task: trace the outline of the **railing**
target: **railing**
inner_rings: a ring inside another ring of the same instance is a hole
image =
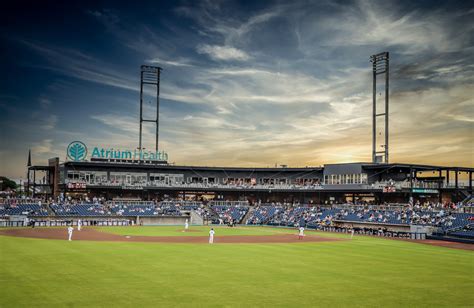
[[[249,206],[249,202],[247,201],[210,201],[209,204],[211,206],[229,206],[240,207]]]
[[[159,188],[180,188],[205,189],[209,188],[226,189],[253,189],[257,190],[261,189],[270,190],[306,190],[323,189],[323,186],[319,185],[307,185],[285,184],[237,184],[197,183],[169,183],[153,181],[149,182],[133,182],[135,183],[113,182],[108,181],[99,183],[81,182],[90,187],[98,186],[117,187],[121,187],[124,189],[143,189],[148,187]]]
[[[104,181],[106,182],[95,182],[75,181],[74,183],[80,183],[92,187],[104,186],[111,187],[120,187],[123,189],[131,189],[158,188],[180,188],[203,189],[222,189],[275,190],[323,190],[328,188],[347,187],[351,187],[370,190],[373,189],[382,189],[385,187],[395,187],[396,190],[415,188],[434,189],[440,188],[438,182],[429,182],[415,181],[411,184],[409,181],[397,182],[391,181],[377,182],[369,184],[315,184],[309,185],[287,184],[231,184],[209,183],[175,183],[156,181],[124,182]],[[457,184],[460,189],[469,187],[469,182],[462,181]],[[455,188],[455,183],[442,183],[441,188]],[[71,180],[67,180],[66,183],[73,183]]]
[[[127,226],[131,225],[131,221],[126,219],[89,219],[83,220],[81,218],[82,226]],[[34,227],[63,227],[71,225],[77,226],[77,220],[72,219],[52,220],[34,220]],[[0,220],[0,227],[32,227],[31,222],[26,226],[25,221],[21,220],[12,220],[14,221],[6,220]]]
[[[15,198],[0,198],[0,204],[36,204],[42,200],[38,198]]]
[[[411,185],[410,181],[395,182],[393,181],[386,181],[384,182],[377,182],[370,184],[365,185],[365,187],[370,188],[376,188],[381,189],[385,187],[390,186],[394,187],[397,189],[408,188],[406,189],[413,188],[428,188],[432,189],[445,188],[454,188],[456,187],[455,183],[449,183],[449,185],[446,183],[441,183],[441,187],[438,182],[432,182],[414,181]],[[459,181],[458,184],[458,188],[465,188],[469,187],[469,181]]]
[[[455,232],[461,230],[462,230],[467,227],[468,228],[474,228],[474,223],[468,223],[468,224],[460,226],[449,228],[445,229],[445,234],[452,233],[450,232]]]
[[[152,201],[107,201],[106,204],[107,205],[110,207],[121,205],[140,206],[151,206],[156,204]]]
[[[204,204],[203,203],[199,201],[183,200],[164,200],[166,201],[161,201],[159,202],[160,206],[177,206],[178,204],[181,206],[195,206],[200,207]]]

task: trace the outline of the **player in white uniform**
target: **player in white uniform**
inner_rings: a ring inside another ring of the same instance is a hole
[[[68,240],[71,241],[72,239],[73,230],[74,230],[72,226],[69,226],[67,230],[68,230]]]
[[[211,228],[211,230],[209,232],[209,244],[213,244],[214,236],[215,232],[213,228]]]
[[[77,223],[77,230],[80,231],[81,231],[82,223],[83,222],[79,219]]]
[[[304,235],[304,228],[302,225],[299,229],[298,239],[300,240],[303,239]]]
[[[189,227],[188,219],[186,219],[185,222],[185,231],[187,231]]]
[[[351,240],[353,238],[355,231],[353,227],[351,229]]]

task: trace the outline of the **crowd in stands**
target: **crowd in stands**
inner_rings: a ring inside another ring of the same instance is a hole
[[[469,217],[468,219],[469,223],[466,225],[461,226],[460,228],[454,229],[454,231],[450,232],[449,235],[464,238],[474,238],[474,217]]]
[[[115,203],[107,204],[109,203],[69,204],[51,204],[51,208],[57,216],[180,216],[181,213],[177,206],[167,205],[162,206],[158,203],[153,202],[142,204],[125,203]]]
[[[352,204],[318,205],[279,203],[261,204],[251,207],[245,202],[231,202],[221,201],[211,202],[168,200],[162,201],[107,201],[102,198],[86,198],[82,200],[73,200],[69,198],[64,200],[51,200],[47,202],[35,200],[0,201],[0,216],[25,215],[32,217],[52,216],[65,217],[83,216],[81,217],[177,216],[185,215],[193,210],[205,220],[216,224],[243,223],[249,225],[272,225],[293,227],[298,226],[303,226],[322,229],[335,226],[334,222],[348,222],[381,225],[419,225],[436,227],[443,232],[463,237],[474,237],[474,214],[460,213],[458,209],[460,204],[448,203],[415,202],[408,204],[393,206],[386,205]]]
[[[303,226],[322,229],[322,228],[332,226],[334,222],[347,222],[392,225],[420,225],[437,227],[446,232],[465,227],[474,222],[474,214],[460,213],[454,212],[455,206],[451,204],[447,204],[441,207],[436,204],[425,204],[417,204],[396,209],[381,209],[371,206],[359,206],[353,205],[340,208],[340,204],[329,207],[300,205],[286,206],[279,204],[265,204],[260,206],[255,209],[245,222],[247,225],[262,225],[266,224],[270,225],[287,226],[291,227],[296,226]],[[465,232],[470,234],[471,228]]]
[[[231,224],[240,223],[246,214],[249,208],[244,206],[233,206],[217,205],[210,208],[217,214],[212,217],[212,223],[227,224]]]
[[[181,182],[149,181],[139,181],[128,183],[120,182],[110,180],[112,181],[105,181],[93,183],[87,183],[88,186],[110,186],[114,187],[118,186],[139,187],[172,187],[195,188],[218,188],[257,189],[293,190],[300,190],[323,189],[323,187],[320,182],[302,183],[294,183],[290,184],[284,183],[254,183],[242,181],[238,182],[217,183],[209,182],[206,183],[202,182],[195,182],[191,183]]]
[[[48,216],[48,212],[46,208],[42,204],[40,200],[36,203],[6,203],[0,204],[0,216],[24,215],[35,216]]]
[[[50,206],[54,213],[58,216],[106,216],[111,214],[110,209],[104,205],[99,203],[95,204],[88,203],[74,204],[58,204],[54,203],[50,205]]]

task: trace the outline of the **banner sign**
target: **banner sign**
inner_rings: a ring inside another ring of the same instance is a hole
[[[392,193],[396,192],[396,187],[394,186],[386,186],[384,187],[383,188],[383,193]]]
[[[67,183],[67,188],[70,190],[81,190],[86,189],[86,183],[76,182],[69,182],[71,183]]]
[[[90,158],[113,159],[139,160],[158,161],[168,161],[168,154],[164,151],[149,151],[134,149],[136,150],[121,149],[107,148],[95,146],[91,153]],[[73,141],[68,145],[67,150],[67,156],[68,160],[75,161],[83,161],[87,159],[88,149],[84,142],[78,141]]]
[[[437,189],[433,189],[417,188],[413,188],[412,191],[414,193],[430,193],[437,194],[439,191]]]

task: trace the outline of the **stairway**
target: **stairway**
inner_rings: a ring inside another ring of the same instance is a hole
[[[246,224],[246,222],[253,214],[255,210],[255,207],[251,206],[250,205],[249,209],[246,214],[243,218],[241,222],[241,224]]]
[[[472,201],[474,198],[474,196],[473,195],[469,195],[460,202],[464,205],[465,205]]]
[[[54,211],[52,209],[50,205],[51,204],[48,204],[43,206],[45,207],[47,211],[49,216],[54,216],[56,215]]]
[[[193,225],[204,225],[204,221],[203,217],[196,212],[197,211],[192,210],[190,213],[190,223]]]

